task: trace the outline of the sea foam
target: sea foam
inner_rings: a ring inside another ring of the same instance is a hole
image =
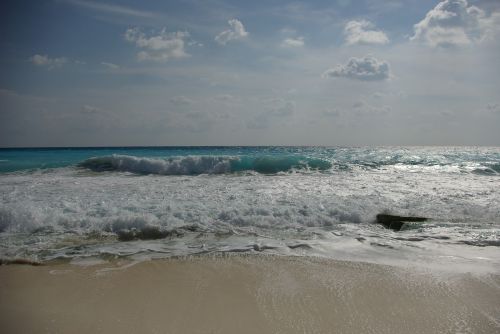
[[[108,149],[90,153],[86,150],[45,152],[42,160],[52,167],[4,173],[0,175],[0,258],[26,258],[43,261],[58,258],[125,256],[141,256],[162,257],[223,252],[260,252],[278,254],[309,255],[373,262],[432,263],[438,261],[476,266],[480,263],[499,268],[500,213],[499,178],[496,172],[500,159],[498,149],[429,149],[236,148],[184,149],[169,150],[121,149],[122,154],[108,154]],[[376,215],[383,212],[396,215],[429,217],[430,221],[396,232],[374,223]],[[19,167],[35,153],[30,151],[27,156],[15,151]]]

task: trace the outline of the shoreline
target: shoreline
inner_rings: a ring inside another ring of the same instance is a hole
[[[4,333],[228,333],[423,333],[454,332],[493,333],[500,331],[500,275],[490,274],[477,276],[470,274],[439,275],[433,272],[366,263],[331,260],[319,258],[260,255],[231,255],[227,256],[202,256],[153,260],[138,263],[126,260],[101,263],[47,263],[40,266],[9,265],[0,266],[0,322]]]

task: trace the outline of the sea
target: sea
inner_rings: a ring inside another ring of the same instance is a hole
[[[40,148],[0,149],[0,259],[24,259],[41,262],[64,260],[82,264],[122,258],[138,261],[161,258],[230,253],[321,257],[345,261],[355,261],[465,272],[500,272],[500,147],[104,147],[100,148]],[[399,232],[377,223],[377,214],[426,217],[427,221],[405,223]]]

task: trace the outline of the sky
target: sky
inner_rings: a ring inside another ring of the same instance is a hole
[[[496,0],[355,0],[265,1],[183,0],[161,1],[3,0],[0,5],[0,147],[66,146],[207,145],[323,145],[327,146],[396,145],[483,145],[500,146],[500,1]]]

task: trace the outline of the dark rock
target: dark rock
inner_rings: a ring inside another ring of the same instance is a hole
[[[407,222],[423,222],[428,220],[428,218],[422,217],[407,217],[394,215],[382,214],[378,214],[376,217],[376,222],[386,227],[395,231],[400,231],[403,225]]]

